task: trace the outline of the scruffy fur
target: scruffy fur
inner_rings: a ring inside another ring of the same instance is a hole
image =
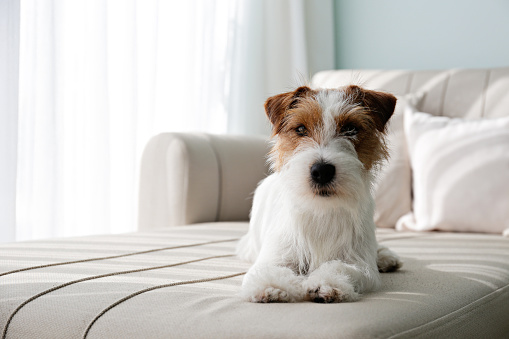
[[[396,98],[390,94],[367,90],[357,86],[348,86],[337,89],[314,90],[304,87],[269,98],[265,104],[266,113],[273,126],[273,147],[268,159],[274,172],[261,182],[255,192],[249,231],[240,241],[237,252],[240,258],[254,263],[243,280],[242,297],[253,302],[295,302],[307,300],[318,302],[344,302],[358,300],[362,293],[377,289],[380,284],[379,272],[393,271],[402,266],[398,256],[386,248],[377,244],[373,219],[374,203],[371,192],[374,171],[382,159],[388,157],[384,137],[386,125],[394,110]],[[324,166],[329,170],[328,178]]]

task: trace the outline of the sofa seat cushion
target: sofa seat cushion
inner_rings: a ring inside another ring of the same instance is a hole
[[[379,291],[365,295],[359,302],[339,304],[319,304],[308,302],[293,304],[254,304],[243,301],[238,297],[243,275],[250,265],[240,261],[233,256],[237,241],[247,230],[247,223],[231,223],[200,224],[127,234],[97,236],[6,244],[0,245],[0,330],[5,338],[236,338],[246,337],[381,338],[431,337],[435,338],[506,337],[509,332],[509,239],[496,235],[481,234],[396,232],[390,229],[379,229],[378,239],[401,255],[405,263],[400,272],[382,274],[383,287]]]

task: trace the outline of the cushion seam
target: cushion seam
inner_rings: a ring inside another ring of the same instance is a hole
[[[218,192],[217,207],[215,219],[215,222],[220,222],[222,203],[223,190],[222,165],[221,160],[219,156],[218,152],[214,144],[210,135],[206,135],[209,144],[215,156],[218,169]]]
[[[407,82],[406,88],[405,90],[405,94],[407,94],[411,93],[412,86],[415,73],[416,72],[410,72],[409,75]]]
[[[504,292],[509,286],[509,285],[505,285],[490,293],[481,297],[458,309],[440,317],[426,323],[410,329],[392,335],[387,338],[395,338],[399,336],[411,334],[417,330],[424,327],[439,321],[443,319],[446,319],[450,317],[454,317],[457,313],[461,311],[469,308],[473,306],[472,308],[468,310],[465,314],[467,314],[477,309],[486,304],[484,301],[489,301],[494,299],[492,297],[499,293]],[[433,328],[435,330],[449,324],[448,322]],[[479,302],[482,303],[478,305],[473,305]]]
[[[486,75],[485,80],[484,88],[482,94],[482,98],[481,117],[484,117],[485,115],[486,98],[490,81],[491,77],[492,70],[489,70]]]
[[[437,115],[441,116],[444,116],[444,112],[445,100],[450,80],[452,76],[452,71],[449,71],[447,76],[445,80],[444,81],[444,86],[442,91],[441,96],[440,113]]]
[[[180,139],[172,139],[168,142],[166,146],[164,168],[165,173],[169,173],[169,168],[173,167],[170,163],[169,149],[175,145],[181,148],[183,155],[184,159],[183,163],[184,171],[184,177],[182,180],[180,188],[180,192],[182,192],[182,202],[184,200],[183,213],[176,224],[185,224],[188,218],[187,218],[189,207],[188,201],[189,193],[189,167],[190,157],[189,155],[190,151],[188,146],[184,140],[179,138]],[[170,190],[168,177],[165,175],[165,191],[167,206],[168,210],[171,210],[171,206],[168,192]]]
[[[141,294],[153,291],[154,290],[170,287],[183,285],[203,283],[208,282],[227,279],[232,278],[246,274],[248,272],[241,272],[237,273],[231,274],[230,275],[199,279],[194,280],[190,280],[180,281],[162,285],[158,285],[150,287],[145,289],[139,290],[124,297],[118,300],[114,303],[109,305],[108,307],[104,309],[90,322],[85,331],[82,338],[86,339],[91,329],[96,322],[106,313],[113,308],[120,304]]]

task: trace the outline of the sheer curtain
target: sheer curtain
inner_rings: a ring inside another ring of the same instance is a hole
[[[267,97],[306,83],[315,72],[322,70],[333,69],[335,65],[334,19],[333,15],[334,9],[332,0],[277,0],[252,1],[242,1],[236,17],[237,25],[233,40],[234,52],[231,65],[231,85],[228,100],[229,115],[228,130],[234,133],[269,133],[270,128],[263,112],[263,103]]]
[[[15,209],[16,187],[16,171],[17,131],[18,91],[19,37],[19,0],[2,0],[0,4],[0,241],[15,241]]]
[[[306,27],[311,11],[305,1],[213,0],[164,1],[156,0],[22,0],[20,8],[19,65],[19,108],[17,114],[17,162],[15,240],[100,233],[115,233],[135,230],[138,168],[143,148],[151,136],[160,132],[201,131],[216,133],[269,133],[263,110],[263,102],[266,96],[289,88],[297,74],[307,76],[311,68],[308,58]],[[333,68],[333,54],[330,47],[321,62],[329,68]],[[331,1],[321,0],[317,4],[331,7]]]

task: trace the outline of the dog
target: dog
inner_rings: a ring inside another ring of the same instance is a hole
[[[267,157],[273,173],[260,182],[255,191],[248,233],[240,239],[237,249],[238,258],[254,263],[243,279],[241,297],[252,302],[289,302],[310,301],[326,303],[357,301],[364,292],[376,290],[381,284],[379,272],[395,271],[403,265],[399,257],[387,248],[377,244],[373,216],[375,206],[371,191],[375,174],[382,160],[388,157],[384,136],[387,124],[395,109],[396,99],[392,94],[369,90],[353,85],[334,89],[312,89],[304,85],[293,91],[269,97],[265,103],[266,114],[272,125],[272,149]]]

